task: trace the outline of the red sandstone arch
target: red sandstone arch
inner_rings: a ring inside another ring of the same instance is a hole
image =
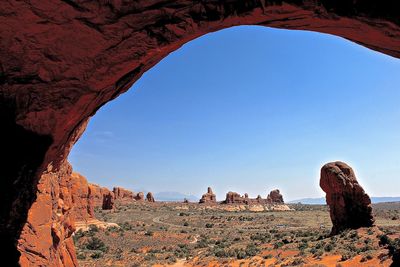
[[[5,0],[0,6],[0,130],[1,149],[3,156],[0,187],[1,214],[0,221],[0,240],[8,246],[4,252],[15,265],[22,251],[21,264],[27,266],[32,262],[55,266],[71,266],[76,264],[73,248],[70,237],[73,223],[69,221],[68,183],[64,178],[72,171],[65,159],[71,148],[85,128],[88,119],[103,105],[125,91],[146,71],[168,54],[187,42],[206,33],[236,25],[260,25],[280,28],[309,30],[337,35],[394,57],[400,58],[400,6],[396,0],[173,0],[139,0],[135,1],[109,0],[88,1],[80,0],[63,0],[21,1]]]

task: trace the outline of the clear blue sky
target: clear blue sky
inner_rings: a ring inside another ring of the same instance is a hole
[[[89,181],[110,187],[118,185],[134,190],[171,191],[199,195],[205,192],[207,186],[212,186],[219,199],[223,199],[227,191],[248,192],[252,198],[260,194],[265,197],[271,189],[280,188],[287,200],[305,197],[317,197],[325,195],[319,187],[319,170],[324,163],[340,159],[353,166],[361,183],[369,194],[375,196],[399,196],[400,190],[400,60],[377,53],[338,37],[309,32],[280,30],[262,27],[244,26],[227,29],[198,38],[171,54],[145,74],[129,91],[105,106],[92,118],[85,133],[72,150],[69,158],[75,170],[86,176]]]

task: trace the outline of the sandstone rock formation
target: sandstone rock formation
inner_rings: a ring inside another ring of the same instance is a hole
[[[104,187],[102,187],[98,185],[89,183],[89,194],[94,207],[102,207],[105,194],[106,195],[112,193],[110,190]]]
[[[114,193],[110,191],[106,193],[103,196],[102,209],[105,210],[112,210],[114,207]]]
[[[72,176],[72,167],[66,162],[64,162],[57,173],[51,172],[46,172],[38,185],[39,190],[38,195],[29,212],[28,217],[28,221],[23,228],[17,246],[21,254],[19,261],[20,266],[77,266],[77,260],[75,254],[75,248],[71,237],[75,229],[74,223],[76,215],[76,210],[74,216],[74,202],[79,202],[86,203],[81,194],[73,200],[73,196],[74,192],[80,194],[72,185],[83,181],[73,181]],[[3,262],[7,266],[17,266],[7,259],[10,255],[2,254]],[[55,258],[60,259],[55,264],[48,264]],[[83,214],[90,214],[87,211],[77,216],[84,216]]]
[[[119,202],[121,204],[128,204],[132,202],[133,202],[134,197],[134,193],[132,191],[125,189],[121,187],[114,187],[113,189],[114,197],[115,201]]]
[[[155,202],[155,200],[153,194],[150,192],[148,192],[146,196],[146,200],[149,202]]]
[[[284,204],[283,196],[281,195],[279,190],[277,189],[273,190],[272,190],[267,197],[267,201],[268,203],[277,204]]]
[[[0,6],[0,28],[2,40],[0,44],[0,144],[3,153],[2,177],[0,187],[0,238],[4,246],[2,251],[15,265],[19,260],[20,252],[27,255],[21,256],[21,264],[26,266],[26,257],[44,266],[75,266],[76,262],[66,249],[72,243],[68,230],[62,231],[68,223],[69,211],[59,209],[69,204],[59,192],[70,175],[66,173],[66,159],[70,150],[85,128],[88,120],[103,105],[127,90],[142,74],[185,43],[206,33],[237,25],[261,25],[279,28],[311,30],[337,35],[370,48],[400,58],[400,25],[398,1],[329,1],[325,0],[307,1],[252,1],[248,0],[212,1],[157,0],[153,1],[14,1],[4,0]],[[45,218],[54,225],[54,240],[49,229],[43,230],[46,225],[38,217]],[[42,254],[42,248],[34,240],[43,240],[48,253]]]
[[[138,201],[144,201],[145,199],[144,193],[142,192],[138,192],[140,193],[137,193],[134,197],[135,200]]]
[[[259,195],[255,198],[249,198],[248,194],[246,192],[242,197],[239,193],[233,192],[229,192],[226,194],[226,198],[224,202],[222,203],[227,204],[233,204],[248,205],[269,204],[284,204],[283,198],[278,189],[277,189],[270,192],[270,193],[265,200]]]
[[[199,202],[200,203],[211,204],[215,204],[216,202],[216,196],[213,192],[210,186],[209,188],[208,186],[207,193],[203,194]]]
[[[233,192],[232,193],[231,191],[226,194],[226,198],[224,202],[226,204],[248,204],[248,197],[247,199],[244,195],[243,198],[239,193]]]
[[[330,214],[333,225],[332,234],[336,234],[345,229],[355,229],[361,227],[367,227],[372,226],[374,222],[372,214],[371,201],[369,197],[358,182],[352,168],[343,162],[334,162],[324,165],[321,170],[320,185],[326,195],[326,200],[330,210]]]
[[[72,173],[71,178],[71,193],[70,191],[73,206],[72,210],[72,214],[74,217],[75,221],[84,221],[95,217],[94,212],[94,203],[93,199],[98,197],[93,195],[98,193],[94,190],[95,186],[89,185],[85,177],[78,173]]]

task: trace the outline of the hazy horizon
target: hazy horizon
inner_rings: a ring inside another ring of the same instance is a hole
[[[264,198],[272,189],[279,188],[286,200],[323,197],[324,193],[319,187],[319,171],[323,164],[337,160],[344,161],[354,168],[360,183],[370,196],[398,196],[398,174],[400,170],[399,158],[396,152],[400,150],[400,113],[399,104],[400,60],[381,54],[334,36],[310,32],[282,30],[253,26],[240,26],[208,34],[188,43],[170,55],[143,75],[130,90],[99,110],[91,120],[86,131],[74,147],[69,157],[75,171],[87,177],[89,181],[106,187],[121,186],[135,191],[144,190],[155,192],[176,191],[184,194],[201,196],[210,185],[221,200],[229,190],[255,197],[259,194]]]

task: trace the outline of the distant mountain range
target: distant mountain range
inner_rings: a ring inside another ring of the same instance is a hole
[[[320,197],[322,198],[306,198],[290,201],[287,203],[298,203],[314,205],[325,205],[326,203],[326,201],[324,197]],[[392,202],[398,202],[400,201],[400,197],[371,197],[371,202],[373,203]]]
[[[178,192],[172,192],[169,191],[165,192],[159,192],[154,194],[154,197],[156,201],[173,201],[182,202],[185,198],[192,202],[198,202],[200,198],[200,197],[192,195],[188,195]]]

